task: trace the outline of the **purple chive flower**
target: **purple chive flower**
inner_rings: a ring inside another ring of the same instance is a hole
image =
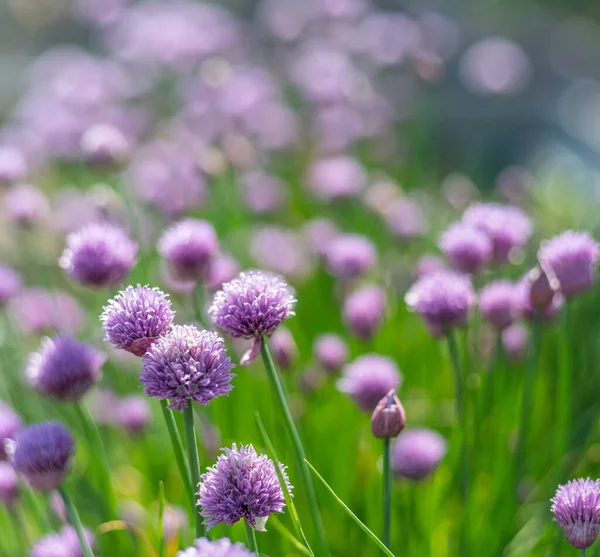
[[[393,388],[380,400],[373,412],[371,418],[371,432],[376,438],[389,439],[398,436],[405,426],[406,420],[405,411]]]
[[[391,466],[394,473],[400,476],[415,480],[424,480],[437,468],[447,451],[447,444],[445,439],[435,431],[423,428],[416,428],[404,431],[391,448]]]
[[[325,201],[356,196],[365,188],[367,178],[365,172],[360,164],[352,157],[342,155],[321,160],[314,163],[309,170],[307,179],[309,186],[315,195],[320,199]]]
[[[12,507],[18,498],[19,494],[18,477],[12,465],[6,462],[0,462],[0,502],[7,507]]]
[[[12,268],[6,265],[0,264],[0,305],[3,305],[17,294],[21,288],[22,284],[20,275]]]
[[[342,312],[344,322],[349,330],[358,338],[364,341],[370,340],[381,325],[384,315],[386,307],[386,297],[384,291],[380,288],[376,286],[365,286],[354,292],[348,296],[344,303]]]
[[[33,386],[39,391],[61,401],[79,401],[99,379],[101,374],[101,367],[106,359],[105,355],[99,352],[89,345],[78,341],[70,336],[62,335],[53,339],[45,338],[39,351],[30,355],[26,367],[26,375]]]
[[[6,460],[8,455],[6,451],[8,442],[15,439],[22,426],[21,420],[12,408],[0,400],[0,461]]]
[[[289,330],[284,327],[280,327],[272,335],[270,344],[273,358],[277,366],[282,370],[290,370],[294,365],[298,358],[298,349],[293,336]]]
[[[18,149],[8,146],[0,146],[0,185],[13,183],[24,179],[28,171],[25,157]]]
[[[506,280],[498,280],[489,284],[482,289],[479,294],[479,305],[480,311],[484,319],[488,321],[497,329],[501,330],[509,326],[513,321],[518,310],[519,300],[519,287],[515,284]]]
[[[446,263],[442,258],[432,254],[425,254],[419,258],[415,264],[413,271],[413,276],[415,280],[433,272],[447,269],[446,268]]]
[[[529,344],[529,334],[528,329],[521,324],[515,323],[505,328],[502,332],[502,344],[504,351],[510,360],[515,361],[522,360],[526,355]]]
[[[219,245],[216,233],[213,226],[206,221],[190,218],[171,225],[163,234],[158,243],[158,251],[165,259],[173,275],[181,280],[199,280],[205,278],[209,272],[210,266],[219,251]]]
[[[552,501],[551,511],[555,516],[554,520],[561,527],[569,543],[574,547],[580,549],[585,549],[589,547],[595,542],[600,531],[600,481],[588,479],[573,480],[564,485],[559,486]]]
[[[12,458],[12,462],[15,468],[34,489],[42,491],[51,491],[58,488],[70,471],[71,463],[75,448],[74,441],[68,429],[58,422],[47,422],[30,426],[21,430],[16,439]]]
[[[564,296],[559,292],[554,293],[549,305],[546,306],[545,309],[535,309],[532,303],[532,283],[528,275],[524,275],[517,284],[517,302],[518,313],[523,317],[531,321],[535,319],[536,312],[540,312],[544,320],[550,322],[554,320],[564,303]]]
[[[174,313],[171,308],[171,304],[166,294],[156,288],[138,285],[134,287],[130,285],[106,305],[100,318],[106,335],[106,340],[117,347],[132,353],[137,356],[142,356],[155,341],[170,330],[173,323]]]
[[[409,240],[413,238],[421,236],[426,232],[428,225],[426,218],[421,207],[417,202],[407,198],[401,197],[390,202],[387,206],[382,208],[382,215],[388,228],[393,235],[403,240]]]
[[[121,427],[130,435],[137,435],[144,431],[151,419],[151,411],[147,400],[140,396],[132,395],[118,401],[116,411],[116,422]]]
[[[224,283],[229,282],[235,278],[239,272],[239,267],[237,262],[231,255],[221,254],[214,258],[209,266],[208,273],[204,285],[210,291],[215,292],[222,289]]]
[[[243,175],[240,181],[242,188],[242,194],[245,204],[249,211],[257,215],[272,214],[280,210],[285,201],[285,196],[286,186],[276,177],[261,171],[253,171]]]
[[[558,281],[561,293],[568,299],[576,294],[588,291],[594,283],[596,278],[596,267],[600,254],[599,244],[587,232],[569,230],[543,243],[537,255],[541,263],[551,269]]]
[[[131,240],[121,228],[107,223],[93,223],[67,236],[67,246],[60,259],[59,264],[71,277],[87,286],[108,288],[116,286],[121,283],[135,264],[137,253],[137,244]]]
[[[343,365],[347,363],[349,354],[347,345],[340,335],[332,334],[323,334],[316,339],[313,348],[315,358],[327,373],[335,373],[340,370]]]
[[[83,557],[83,553],[76,532],[72,526],[64,526],[60,533],[54,533],[43,537],[34,545],[31,551],[31,557]],[[94,535],[88,529],[84,528],[84,534],[87,539],[90,546],[93,550],[95,543]]]
[[[29,184],[15,184],[7,193],[4,198],[5,211],[8,219],[19,226],[24,227],[32,226],[44,219],[50,213],[50,208],[47,200],[43,193],[37,188]]]
[[[211,541],[205,538],[201,538],[196,540],[193,546],[177,553],[177,557],[251,557],[254,555],[240,543],[232,543],[229,539],[225,538],[215,541]]]
[[[391,359],[377,354],[367,354],[357,358],[343,368],[341,377],[337,382],[338,390],[349,395],[364,412],[372,412],[383,397],[391,390],[397,390],[400,386],[402,378],[397,366]]]
[[[306,223],[303,229],[303,235],[310,250],[315,254],[319,256],[324,256],[329,242],[335,238],[338,234],[338,230],[333,222],[327,219],[316,218],[311,220]]]
[[[508,262],[511,251],[517,249],[522,248],[531,236],[533,229],[530,218],[520,209],[513,206],[494,203],[475,203],[466,210],[463,216],[463,222],[484,232],[491,240],[493,247],[493,260],[497,263],[503,263]]]
[[[207,331],[199,331],[195,326],[181,325],[174,325],[170,332],[156,341],[143,356],[143,369],[139,376],[139,380],[144,386],[146,394],[151,397],[171,400],[170,407],[181,411],[187,407],[190,400],[205,405],[215,397],[227,395],[232,389],[231,381],[234,375],[230,372],[234,367],[226,352],[223,340],[215,333]]]
[[[248,271],[241,273],[233,280],[223,285],[223,289],[216,293],[208,312],[216,326],[222,329],[232,338],[242,338],[253,339],[253,345],[251,349],[242,359],[242,364],[248,363],[257,357],[261,346],[261,340],[263,336],[269,337],[279,326],[286,319],[294,314],[293,310],[296,303],[293,291],[280,276],[262,271]]]
[[[255,530],[263,531],[269,515],[282,512],[285,505],[284,495],[274,463],[265,455],[258,455],[252,445],[241,445],[239,450],[235,444],[229,449],[223,449],[225,453],[218,457],[217,463],[201,476],[198,504],[201,508],[200,514],[205,518],[204,523],[209,529],[223,522],[232,525],[243,519]],[[281,472],[289,489],[291,489],[284,466],[280,466]]]
[[[329,272],[334,276],[340,278],[356,278],[362,276],[371,268],[375,265],[377,255],[375,247],[371,241],[364,236],[356,234],[342,234],[329,241],[325,252],[325,259]]]
[[[411,311],[416,311],[421,317],[432,335],[438,337],[448,333],[452,328],[464,326],[467,320],[469,310],[476,302],[476,297],[469,278],[452,271],[439,271],[430,274],[420,279],[410,288],[405,297],[405,301]]]
[[[131,146],[130,142],[123,132],[116,126],[109,124],[95,124],[89,128],[82,134],[81,141],[81,150],[86,159],[93,165],[102,166],[118,165],[126,161],[131,151]]]
[[[449,260],[453,268],[461,272],[469,274],[476,274],[480,272],[487,263],[491,260],[493,248],[490,238],[482,231],[470,225],[462,223],[453,223],[440,238],[439,246]]]

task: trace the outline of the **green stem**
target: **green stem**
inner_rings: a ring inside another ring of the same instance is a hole
[[[205,298],[204,287],[201,282],[197,282],[192,293],[192,301],[194,309],[195,317],[196,321],[200,324],[203,329],[208,329],[204,320],[203,313],[204,300]]]
[[[257,557],[260,557],[254,529],[251,528],[246,520],[244,520],[245,527],[248,546],[249,549],[256,554]]]
[[[168,404],[166,400],[161,400],[160,402],[166,424],[173,448],[176,460],[186,492],[189,495],[194,493],[189,468],[186,461],[185,452],[183,445],[173,414],[172,410],[168,408]],[[192,510],[194,514],[196,513],[195,498],[192,494],[191,500],[192,504]]]
[[[581,557],[587,557],[587,548],[583,549],[581,549]]]
[[[195,487],[191,497],[195,498],[195,490],[200,482],[200,469],[198,451],[194,423],[194,416],[193,412],[192,401],[189,399],[187,407],[183,410],[184,424],[184,430],[188,455],[188,461],[190,469],[192,481],[192,486],[196,486]],[[194,507],[195,529],[197,537],[203,536],[204,530],[202,524],[202,519],[198,511]]]
[[[559,336],[559,368],[556,392],[556,435],[554,461],[560,469],[568,448],[569,430],[570,426],[571,396],[572,384],[570,366],[570,351],[569,338],[570,330],[569,303],[567,300],[562,311],[562,324]]]
[[[159,483],[159,496],[158,519],[158,553],[159,557],[164,557],[165,551],[165,541],[163,521],[165,502],[164,484],[161,480]]]
[[[94,557],[86,536],[80,519],[76,509],[67,493],[62,485],[58,489],[65,505],[69,521],[75,530],[81,546],[83,557]]]
[[[320,550],[318,554],[324,556],[329,554],[326,541],[324,528],[321,517],[316,493],[312,479],[305,461],[306,457],[305,451],[299,434],[291,414],[287,400],[280,380],[267,344],[267,340],[263,336],[261,344],[261,354],[266,369],[270,384],[278,404],[280,413],[283,417],[290,437],[293,444],[298,468],[300,470],[308,500],[312,517],[317,534]]]
[[[383,540],[382,540],[386,547],[390,548],[391,517],[391,482],[390,459],[390,439],[386,437],[383,441],[384,446],[383,461]]]

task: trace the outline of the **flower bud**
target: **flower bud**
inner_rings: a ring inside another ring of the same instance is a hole
[[[551,270],[547,270],[542,267],[537,267],[528,273],[528,279],[530,287],[529,292],[530,303],[533,308],[538,311],[545,311],[551,304],[554,296],[560,287],[554,274]]]
[[[404,408],[392,388],[380,401],[373,412],[371,420],[371,430],[373,435],[378,438],[389,439],[397,436],[405,428],[406,418]]]

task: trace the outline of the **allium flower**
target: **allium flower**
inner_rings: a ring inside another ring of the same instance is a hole
[[[447,444],[445,439],[435,431],[423,428],[416,428],[404,431],[391,448],[391,465],[393,472],[401,476],[415,480],[423,480],[435,470],[447,452]]]
[[[208,270],[208,275],[205,279],[205,285],[208,290],[214,292],[221,289],[224,283],[228,282],[234,279],[239,272],[239,267],[237,261],[229,255],[221,254],[212,260],[211,264]]]
[[[8,146],[0,146],[0,185],[7,184],[19,181],[25,178],[28,170],[25,158],[21,151],[15,148]]]
[[[91,164],[101,166],[106,166],[125,162],[129,155],[131,150],[131,146],[130,142],[123,132],[116,126],[109,124],[95,124],[89,128],[82,134],[81,141],[81,151],[86,158]]]
[[[528,329],[519,323],[515,323],[505,328],[502,332],[502,344],[504,351],[510,360],[515,361],[523,359],[526,355],[529,344],[529,336]]]
[[[600,481],[587,479],[572,480],[565,485],[559,486],[552,501],[551,511],[555,516],[554,520],[561,527],[569,543],[574,547],[580,549],[585,549],[589,547],[595,542],[600,531]]]
[[[177,553],[177,557],[253,557],[253,554],[249,551],[240,543],[232,543],[229,539],[225,538],[215,541],[211,541],[205,538],[201,538],[196,540],[193,546]]]
[[[4,205],[7,217],[11,221],[20,226],[25,227],[32,226],[46,217],[50,213],[50,208],[47,200],[43,193],[37,188],[29,184],[17,184],[8,191],[4,198]]]
[[[294,314],[293,310],[296,302],[293,291],[280,276],[262,271],[248,271],[241,273],[233,280],[223,285],[223,289],[216,293],[208,312],[215,324],[222,329],[232,338],[242,338],[253,339],[253,347],[242,359],[243,364],[251,362],[259,354],[263,335],[269,337],[283,321]]]
[[[26,367],[26,374],[29,380],[36,389],[60,401],[79,401],[98,380],[101,374],[100,369],[106,358],[104,354],[100,353],[88,344],[80,342],[70,336],[62,335],[53,339],[45,338],[39,351],[30,355]]]
[[[9,300],[15,296],[21,288],[22,284],[21,277],[15,270],[8,266],[0,264],[0,305],[4,305]]]
[[[58,488],[70,471],[71,463],[75,448],[74,441],[68,429],[58,422],[47,422],[30,426],[21,430],[16,439],[12,458],[12,462],[17,471],[25,478],[32,488],[42,491],[51,491]]]
[[[556,292],[553,296],[549,305],[543,310],[536,310],[532,304],[532,285],[528,274],[520,279],[517,285],[517,303],[518,313],[522,316],[531,321],[535,319],[536,312],[541,311],[544,321],[550,322],[554,320],[564,303],[564,297],[560,292]]]
[[[190,218],[171,225],[163,234],[158,243],[158,251],[165,259],[173,275],[180,280],[200,280],[207,276],[212,262],[218,253],[219,245],[216,233],[213,226],[206,221]]]
[[[69,234],[66,241],[67,246],[59,261],[60,266],[73,278],[85,286],[107,288],[116,286],[121,283],[135,264],[137,253],[137,244],[131,240],[121,228],[108,223],[93,223],[77,231]]]
[[[587,232],[569,230],[543,243],[538,255],[540,262],[551,269],[559,282],[561,292],[567,299],[572,297],[576,294],[588,291],[594,283],[596,278],[596,267],[600,254],[599,244]]]
[[[356,234],[342,234],[331,240],[328,244],[325,253],[325,260],[329,271],[333,276],[341,278],[355,278],[363,275],[375,264],[377,256],[375,247],[371,241],[364,236]]]
[[[223,449],[225,453],[218,457],[217,463],[201,476],[198,504],[202,509],[200,513],[205,518],[204,524],[211,528],[223,522],[232,525],[243,518],[255,530],[263,530],[270,514],[282,512],[285,505],[284,495],[274,463],[265,455],[258,455],[252,445],[241,445],[239,450],[235,444],[229,449]],[[289,490],[291,488],[285,471],[285,467],[281,466],[281,472]]]
[[[7,507],[12,507],[18,498],[19,494],[18,477],[12,465],[6,462],[0,462],[0,502]]]
[[[401,383],[401,375],[395,363],[389,358],[375,354],[367,354],[357,358],[352,362],[344,367],[342,371],[342,376],[337,382],[338,390],[349,395],[364,412],[372,412],[383,397],[391,390],[397,390]]]
[[[140,396],[132,395],[118,401],[116,411],[116,423],[126,431],[129,435],[138,435],[147,427],[151,419],[151,411],[147,400]]]
[[[518,310],[519,302],[519,290],[517,285],[507,280],[498,280],[489,284],[482,289],[479,294],[479,306],[482,316],[496,328],[500,330],[509,326],[513,321]]]
[[[467,320],[469,310],[476,302],[476,297],[470,281],[467,277],[451,271],[438,271],[425,276],[417,281],[406,294],[405,300],[410,310],[415,311],[421,316],[432,335],[438,337],[448,333],[452,328],[464,326]]]
[[[344,340],[339,336],[335,334],[325,334],[318,337],[315,341],[313,349],[314,354],[317,361],[328,373],[334,373],[340,370],[343,365],[347,363],[349,353],[348,348]]]
[[[260,171],[254,171],[245,174],[241,177],[240,181],[242,188],[242,194],[246,206],[252,213],[260,215],[276,213],[282,206],[285,200],[285,196],[286,186],[276,177]]]
[[[476,274],[480,272],[487,263],[491,260],[493,247],[490,239],[484,232],[473,226],[462,223],[453,223],[440,238],[439,246],[449,260],[453,268],[461,272],[469,274]]]
[[[144,385],[146,394],[151,397],[171,400],[170,408],[186,409],[190,400],[206,405],[215,397],[227,395],[233,388],[230,383],[234,375],[230,372],[234,366],[227,355],[223,341],[216,333],[199,330],[193,326],[175,325],[168,334],[158,339],[143,356],[143,369],[139,376],[140,382]]]
[[[382,209],[382,215],[388,228],[393,235],[403,240],[409,240],[413,238],[421,236],[427,231],[428,225],[426,218],[421,207],[417,202],[407,198],[401,197],[394,200]]]
[[[413,270],[413,276],[415,280],[433,272],[446,269],[446,264],[442,258],[432,254],[425,254],[417,260]]]
[[[134,287],[130,285],[106,305],[100,318],[108,341],[117,347],[132,353],[137,356],[142,356],[156,339],[169,331],[173,323],[174,313],[171,308],[171,304],[166,295],[156,288],[138,285]]]
[[[366,175],[360,164],[353,158],[342,155],[318,161],[312,165],[309,171],[307,180],[310,188],[319,199],[326,200],[332,200],[350,197],[358,195],[365,187],[366,183]]]
[[[271,349],[274,361],[279,368],[283,370],[288,370],[293,367],[298,357],[298,349],[293,336],[289,330],[285,327],[281,327],[273,333],[271,340]]]
[[[389,439],[398,436],[405,426],[406,418],[404,409],[393,388],[380,400],[373,412],[371,419],[371,430],[373,435],[378,438]]]
[[[17,434],[20,430],[22,426],[21,420],[11,407],[0,401],[0,461],[8,459],[6,449],[8,440],[14,440]]]
[[[516,207],[494,203],[475,203],[466,210],[463,216],[463,222],[484,232],[492,240],[493,250],[493,260],[497,263],[503,263],[508,262],[511,250],[522,248],[531,236],[533,228],[530,218],[520,209]]]
[[[348,328],[355,336],[364,341],[369,340],[374,334],[382,323],[386,307],[386,297],[384,291],[380,288],[376,286],[365,286],[350,294],[344,303],[342,311],[344,322]]]
[[[303,235],[311,251],[317,255],[324,256],[329,242],[335,238],[338,234],[338,230],[333,222],[327,219],[316,218],[311,220],[306,223],[303,229]]]
[[[72,526],[64,526],[60,533],[53,533],[43,537],[34,545],[31,551],[31,557],[83,557],[83,553],[76,532]],[[95,540],[93,535],[89,530],[84,528],[84,534],[88,541],[89,545],[93,548],[95,544]]]

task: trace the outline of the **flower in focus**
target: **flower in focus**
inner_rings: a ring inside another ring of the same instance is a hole
[[[252,445],[241,445],[239,450],[235,444],[229,449],[224,449],[224,453],[218,457],[217,463],[203,474],[199,485],[198,504],[201,508],[200,514],[205,518],[204,524],[211,528],[223,522],[231,526],[243,518],[254,530],[263,530],[269,515],[282,512],[285,505],[284,495],[274,463],[265,455],[258,455]],[[280,466],[281,472],[288,489],[291,489],[284,466]]]
[[[253,554],[249,551],[240,543],[232,543],[229,539],[225,538],[213,541],[204,538],[200,538],[194,542],[193,546],[177,553],[177,557],[253,557]]]
[[[0,503],[7,507],[13,507],[19,496],[19,488],[17,475],[12,465],[6,462],[0,461]]]
[[[27,378],[36,389],[60,401],[79,401],[100,378],[100,369],[106,358],[91,346],[66,335],[62,335],[53,339],[45,338],[39,351],[30,355],[26,367]]]
[[[231,371],[234,367],[226,352],[223,341],[215,332],[199,331],[196,327],[185,325],[174,325],[170,332],[156,340],[143,356],[143,370],[138,377],[148,396],[171,401],[170,407],[182,411],[192,401],[205,405],[215,397],[227,395],[232,389],[231,381],[233,377]]]
[[[479,293],[479,306],[482,316],[496,328],[501,330],[509,326],[513,321],[516,315],[518,308],[518,297],[519,293],[518,286],[511,282],[506,280],[497,280],[485,286]]]
[[[22,283],[20,275],[12,268],[6,265],[0,264],[0,305],[3,305],[16,295],[19,291],[21,289]]]
[[[340,278],[356,278],[362,276],[371,268],[375,265],[377,255],[375,247],[371,241],[364,236],[356,234],[340,234],[329,242],[326,248],[325,255],[325,259],[329,272],[334,276]]]
[[[12,456],[12,462],[15,468],[26,480],[32,488],[41,491],[51,491],[58,488],[70,471],[71,463],[75,448],[74,441],[68,429],[58,422],[47,422],[30,426],[21,430],[16,439]]]
[[[349,330],[358,338],[364,341],[368,341],[375,333],[382,323],[386,307],[386,299],[385,292],[379,287],[370,285],[362,287],[348,296],[344,303],[342,311],[344,322]]]
[[[7,444],[10,440],[14,440],[17,434],[20,430],[22,426],[21,420],[14,410],[9,406],[1,401],[0,402],[0,461],[7,459],[7,451],[6,453]]]
[[[43,220],[50,213],[50,208],[47,200],[43,193],[37,188],[29,184],[16,184],[7,192],[4,198],[4,205],[7,219],[22,227],[30,227]]]
[[[85,286],[107,288],[116,286],[121,283],[135,264],[137,253],[137,244],[131,240],[121,228],[107,223],[93,223],[67,236],[67,246],[59,261],[60,266],[73,278]]]
[[[141,396],[131,395],[118,401],[116,411],[116,423],[125,430],[128,434],[133,436],[138,435],[146,429],[151,419],[151,411],[147,400]]]
[[[559,283],[561,293],[568,299],[579,293],[587,292],[595,282],[596,274],[596,267],[600,254],[599,244],[586,232],[569,230],[543,243],[537,255],[541,263],[551,269]]]
[[[447,444],[444,438],[435,431],[423,428],[416,428],[404,431],[391,448],[391,466],[394,473],[403,477],[415,480],[424,480],[437,468],[447,451]]]
[[[564,485],[559,486],[552,501],[551,511],[555,516],[554,520],[562,529],[569,543],[574,547],[580,549],[585,549],[589,547],[595,542],[600,531],[600,481],[587,479],[573,480]]]
[[[174,313],[167,295],[158,289],[139,285],[135,287],[130,286],[118,293],[104,308],[100,317],[106,336],[106,340],[115,346],[132,353],[137,356],[142,356],[156,339],[165,334],[170,330],[173,323]]]
[[[378,438],[389,439],[398,436],[405,426],[406,418],[404,408],[392,388],[379,402],[373,412],[371,419],[371,430],[373,435]]]
[[[389,358],[376,354],[367,354],[357,358],[343,368],[342,375],[337,382],[338,390],[349,395],[364,412],[372,412],[383,397],[391,390],[397,390],[401,383],[401,375],[395,363]]]
[[[460,272],[470,274],[478,274],[490,260],[492,256],[492,251],[493,247],[490,238],[483,232],[473,226],[462,223],[454,223],[441,236],[439,246],[449,260],[453,268]]]
[[[317,362],[329,373],[334,373],[340,370],[343,365],[347,363],[349,353],[348,348],[344,340],[339,335],[333,334],[323,334],[316,339],[314,343],[313,350]]]

